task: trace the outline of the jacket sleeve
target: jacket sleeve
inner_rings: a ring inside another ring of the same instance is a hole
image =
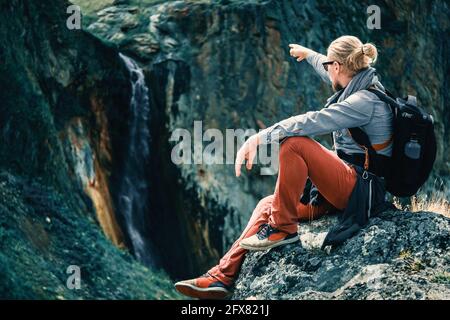
[[[326,56],[316,52],[313,52],[307,56],[306,60],[314,69],[324,82],[331,84],[331,81],[329,77],[328,73],[324,68],[322,64],[323,62],[327,61],[327,57]]]
[[[361,91],[350,96],[341,102],[335,103],[318,111],[310,111],[304,114],[291,117],[277,123],[270,127],[259,132],[261,143],[266,144],[279,141],[284,138],[292,136],[312,136],[330,133],[337,130],[363,126],[370,122],[374,109],[374,105],[368,101],[365,93]]]

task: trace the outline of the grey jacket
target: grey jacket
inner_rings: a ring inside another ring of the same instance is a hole
[[[374,68],[368,68],[356,74],[344,90],[337,103],[330,104],[318,111],[312,111],[283,120],[260,132],[261,143],[271,143],[290,136],[315,136],[333,132],[334,149],[343,151],[348,154],[363,153],[363,149],[353,140],[347,129],[354,127],[360,127],[369,137],[372,144],[381,144],[389,140],[392,134],[392,114],[389,106],[378,99],[376,95],[366,90],[371,85],[383,90],[385,90],[379,81]],[[315,70],[324,81],[331,84],[328,74],[321,64],[326,60],[326,56],[316,53],[308,56],[306,60]],[[382,155],[391,156],[392,152],[392,142],[385,148],[377,152]],[[327,100],[332,101],[334,95]]]

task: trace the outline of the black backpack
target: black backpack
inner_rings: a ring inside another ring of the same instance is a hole
[[[369,88],[367,90],[375,94],[382,101],[389,105],[393,114],[393,149],[388,172],[385,177],[386,183],[386,190],[396,197],[406,197],[414,195],[425,182],[429,176],[433,166],[436,156],[436,137],[434,131],[434,122],[432,116],[425,112],[421,107],[417,106],[417,99],[413,96],[409,96],[404,99],[399,98],[395,99],[381,90]],[[376,162],[377,154],[372,146],[366,133],[359,128],[350,128],[351,135],[357,143],[367,148],[369,157],[369,162]]]

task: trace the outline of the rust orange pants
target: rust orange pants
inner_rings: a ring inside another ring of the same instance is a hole
[[[228,285],[232,284],[239,271],[247,250],[239,246],[240,241],[255,234],[261,224],[268,223],[273,227],[288,233],[293,233],[297,231],[299,221],[304,221],[315,219],[327,213],[334,207],[341,210],[345,208],[356,181],[357,174],[354,168],[345,163],[333,152],[327,149],[316,141],[308,137],[291,137],[284,140],[280,145],[279,160],[279,172],[274,194],[264,198],[257,204],[247,225],[239,238],[222,258],[219,263],[208,271],[213,276]],[[319,206],[304,205],[299,201],[308,176],[326,200]]]

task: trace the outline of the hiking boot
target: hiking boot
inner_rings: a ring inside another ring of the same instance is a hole
[[[228,286],[223,283],[209,274],[207,273],[200,277],[193,279],[181,281],[176,283],[175,286],[176,290],[182,294],[192,298],[205,299],[224,299],[230,295],[231,293]]]
[[[248,238],[241,240],[240,245],[242,248],[253,251],[270,249],[271,248],[286,244],[292,243],[298,241],[299,239],[297,232],[290,234],[283,232],[271,227],[268,223],[260,225],[258,232],[254,235]]]

